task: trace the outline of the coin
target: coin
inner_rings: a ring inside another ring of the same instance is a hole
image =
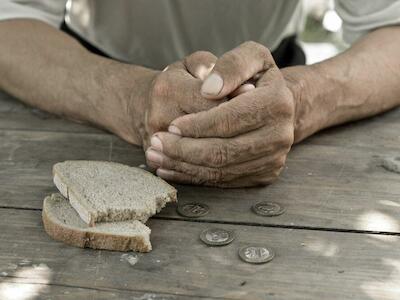
[[[275,255],[272,249],[269,248],[264,246],[246,246],[239,249],[239,255],[242,260],[249,263],[255,264],[259,264],[266,263],[270,261],[274,258]]]
[[[270,202],[262,201],[252,206],[252,210],[257,214],[263,216],[277,216],[282,214],[285,212],[285,208],[276,203],[272,202]]]
[[[206,244],[210,246],[221,246],[226,245],[230,243],[234,240],[235,237],[234,232],[219,228],[211,228],[205,230],[201,232],[200,237],[201,240]]]
[[[177,212],[181,215],[185,217],[194,218],[196,218],[204,216],[209,213],[209,209],[208,205],[200,203],[187,203],[182,205],[178,205],[177,210]]]

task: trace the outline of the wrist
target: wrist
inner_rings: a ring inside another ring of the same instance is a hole
[[[327,127],[327,124],[333,103],[325,101],[327,89],[329,86],[324,85],[324,78],[314,66],[296,66],[282,69],[283,76],[289,89],[292,93],[294,98],[295,106],[294,131],[294,142],[297,143],[323,128]]]
[[[143,140],[144,130],[145,114],[148,96],[148,92],[153,81],[158,72],[153,70],[137,66],[125,64],[113,61],[109,61],[103,66],[99,66],[97,72],[99,80],[100,89],[102,90],[102,94],[96,101],[95,118],[94,123],[117,135],[123,139],[133,144],[141,145]]]

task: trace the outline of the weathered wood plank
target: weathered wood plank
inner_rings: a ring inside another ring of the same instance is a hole
[[[400,232],[400,227],[393,221],[400,219],[400,175],[386,171],[380,165],[378,155],[393,155],[397,153],[392,149],[368,150],[318,145],[297,145],[289,156],[287,167],[279,181],[266,188],[231,189],[225,190],[211,188],[188,186],[178,186],[178,196],[181,203],[196,201],[207,203],[211,208],[211,212],[203,219],[211,221],[234,222],[291,226],[396,232]],[[144,163],[144,155],[139,147],[130,146],[118,139],[107,136],[88,134],[75,134],[44,132],[0,131],[0,206],[31,208],[40,209],[45,195],[55,191],[51,176],[51,168],[54,163],[70,159],[111,160],[135,166]],[[278,217],[267,218],[254,215],[249,208],[260,200],[274,201],[286,207],[286,213]],[[179,218],[173,206],[168,206],[159,216],[168,218]]]
[[[219,298],[209,298],[186,296],[188,295],[182,296],[147,292],[125,291],[109,289],[105,290],[94,288],[88,288],[72,287],[60,285],[59,286],[50,284],[39,283],[30,279],[9,277],[5,276],[0,281],[0,299],[5,300],[27,299],[54,300],[69,300],[84,299],[107,300],[181,300],[190,299],[188,300],[221,299]],[[29,270],[29,268],[25,268],[25,270]]]
[[[400,143],[400,108],[398,108],[374,117],[325,130],[307,139],[302,143],[309,144],[332,145],[346,147],[354,147],[379,148],[380,146],[389,147],[399,147]],[[42,112],[40,110],[29,107],[10,96],[0,91],[0,129],[38,130],[47,131],[76,132],[80,132],[106,134],[108,133],[99,129],[86,125],[79,124],[58,118]]]
[[[29,279],[31,283],[47,280],[49,284],[81,287],[86,288],[136,290],[170,294],[238,299],[393,299],[399,298],[400,273],[399,269],[400,253],[397,249],[400,245],[400,236],[390,236],[285,229],[235,225],[220,225],[221,227],[235,231],[237,238],[232,244],[224,247],[208,247],[201,242],[198,237],[201,231],[215,224],[165,220],[152,220],[148,223],[152,230],[152,241],[154,249],[151,253],[140,255],[137,264],[132,266],[122,259],[120,252],[85,250],[68,246],[50,239],[43,230],[41,222],[40,212],[23,210],[0,209],[0,225],[2,229],[0,239],[0,272],[8,272],[12,277]],[[242,246],[254,243],[259,244],[267,244],[275,250],[277,256],[270,263],[262,265],[251,265],[243,262],[238,258],[237,249]],[[36,271],[30,266],[21,267],[25,260],[48,270],[46,276]],[[18,273],[25,268],[31,271],[22,274]],[[18,266],[13,272],[8,266]]]

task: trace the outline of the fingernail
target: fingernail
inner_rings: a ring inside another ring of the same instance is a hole
[[[221,76],[215,73],[213,73],[207,77],[203,83],[201,89],[201,93],[208,95],[218,95],[222,89],[223,87],[223,80]]]
[[[163,160],[163,158],[161,154],[153,150],[149,149],[150,150],[147,150],[145,155],[146,155],[147,160],[148,160],[158,165],[161,165]]]
[[[177,135],[181,135],[181,130],[177,127],[173,125],[170,125],[168,128],[168,130],[169,132]]]
[[[162,152],[163,150],[162,142],[161,141],[158,137],[154,136],[150,139],[151,145],[154,149],[159,151]]]
[[[156,172],[157,176],[158,176],[164,179],[172,179],[174,175],[174,171],[159,168]]]

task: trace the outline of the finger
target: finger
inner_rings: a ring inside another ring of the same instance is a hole
[[[212,99],[218,99],[227,96],[248,80],[260,72],[268,71],[271,69],[278,69],[270,52],[265,46],[254,42],[246,42],[234,49],[222,55],[217,61],[210,75],[207,77],[202,85],[201,90],[202,94],[207,98]]]
[[[179,67],[174,67],[166,72],[161,72],[153,82],[151,91],[148,111],[145,115],[145,131],[143,134],[145,139],[151,137],[154,132],[161,131],[165,131],[173,120],[183,115],[208,110],[218,105],[225,100],[219,101],[205,99],[200,93],[201,80],[195,78],[185,70]]]
[[[217,60],[216,56],[210,52],[206,51],[197,51],[190,55],[185,58],[183,62],[188,72],[196,78],[203,80],[207,77],[213,68]]]
[[[200,92],[200,88],[202,81],[193,77],[187,70],[182,68],[182,65],[177,64],[168,70],[170,71],[160,73],[153,84],[151,93],[152,98],[159,98],[158,100],[152,101],[159,107],[153,107],[159,111],[165,111],[166,114],[171,115],[170,109],[171,105],[168,105],[168,100],[170,100],[178,103],[180,111],[178,115],[182,115],[182,113],[192,113],[207,110],[218,105],[221,102],[209,100],[203,97]]]
[[[255,85],[250,83],[247,83],[242,85],[228,96],[231,98],[233,98],[241,94],[243,94],[254,89],[255,89]]]
[[[206,51],[198,51],[188,56],[182,61],[178,61],[165,67],[162,72],[164,72],[178,69],[185,70],[191,74],[195,78],[203,80],[207,77],[213,68],[217,60],[216,56],[210,52]]]
[[[157,169],[156,174],[165,180],[175,182],[180,184],[197,185],[212,186],[210,187],[230,188],[250,187],[259,186],[264,186],[272,183],[278,178],[272,177],[265,177],[261,175],[258,175],[236,179],[229,182],[211,182],[203,181],[193,176],[183,173],[175,171],[161,169]]]
[[[175,70],[177,69],[186,70],[186,67],[182,61],[179,61],[175,62],[169,65],[162,70],[162,72],[170,71],[175,69]]]
[[[227,182],[245,176],[256,174],[263,174],[276,175],[277,177],[276,171],[281,169],[285,162],[286,154],[276,153],[275,155],[267,156],[263,156],[263,157],[242,163],[219,168],[216,168],[192,164],[175,160],[151,148],[146,151],[146,160],[148,165],[155,169],[160,168],[164,170],[169,170],[187,174],[203,181],[216,182]]]
[[[159,132],[153,135],[151,139],[151,146],[156,150],[175,160],[197,165],[202,165],[212,167],[223,167],[244,162],[265,156],[269,156],[278,153],[284,154],[288,153],[293,142],[294,134],[294,129],[290,126],[277,128],[275,127],[266,126],[261,129],[231,138],[188,138],[165,132]]]
[[[168,170],[160,168],[156,170],[157,175],[165,180],[183,184],[200,185],[216,187],[227,188],[249,187],[252,186],[264,186],[273,183],[277,179],[280,172],[282,168],[278,170],[272,174],[255,174],[248,176],[244,176],[234,179],[230,181],[214,181],[188,174],[181,172],[173,170]]]
[[[217,106],[221,103],[225,102],[226,99],[215,101],[207,99],[203,97],[200,92],[201,80],[193,78],[189,78],[190,75],[187,73],[182,75],[186,78],[182,80],[182,88],[176,90],[176,94],[177,93],[175,97],[179,97],[182,101],[180,103],[180,107],[184,113],[188,114],[193,113],[201,112],[202,111],[206,111]],[[168,107],[165,108],[168,109]]]
[[[268,123],[281,122],[286,119],[292,118],[294,107],[289,94],[290,92],[283,88],[270,89],[267,87],[260,87],[238,96],[207,111],[203,111],[193,114],[184,115],[171,122],[168,131],[188,137],[231,137],[251,131],[261,127]]]
[[[252,176],[239,178],[230,182],[217,184],[217,187],[224,188],[234,188],[251,187],[262,186],[266,186],[273,183],[274,182],[278,179],[278,177],[272,176],[268,176],[261,174],[259,175],[254,175]]]

